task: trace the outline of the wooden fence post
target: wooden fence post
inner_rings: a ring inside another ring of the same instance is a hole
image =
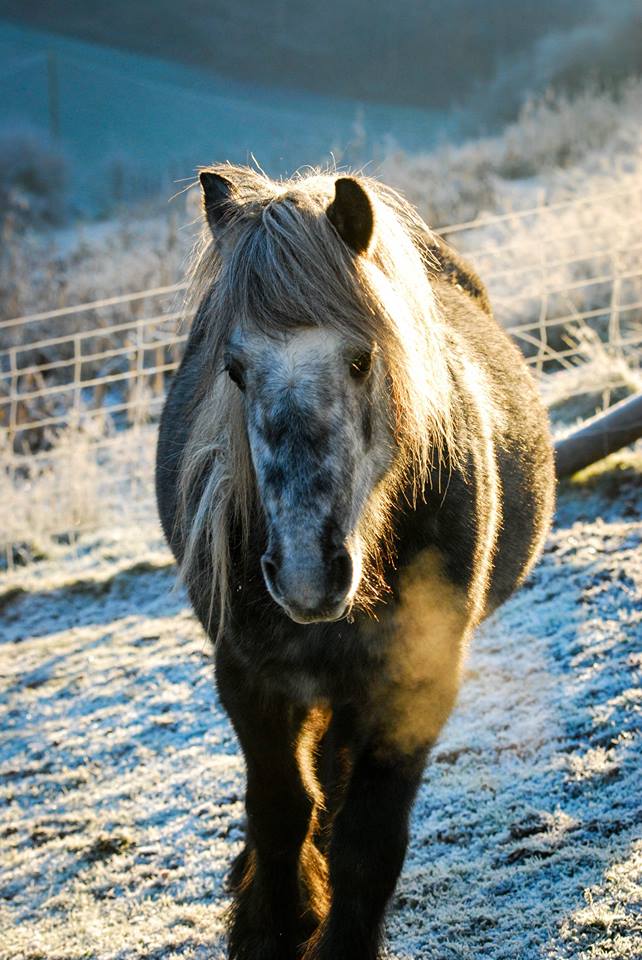
[[[557,441],[555,445],[556,470],[558,478],[569,476],[616,451],[634,442],[642,436],[642,392],[622,401],[605,411],[596,415]]]

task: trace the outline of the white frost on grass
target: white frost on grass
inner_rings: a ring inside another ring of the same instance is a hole
[[[383,180],[397,186],[414,204],[432,227],[470,220],[488,213],[502,213],[574,196],[578,199],[595,192],[611,190],[629,180],[632,187],[639,185],[642,168],[642,79],[632,77],[617,94],[587,89],[572,97],[551,95],[525,104],[517,119],[496,135],[468,140],[461,144],[447,143],[429,152],[413,154],[391,148],[377,172]]]
[[[224,875],[242,843],[244,778],[236,741],[215,696],[210,646],[174,584],[174,571],[156,533],[145,551],[134,530],[81,540],[75,552],[33,564],[0,580],[2,711],[0,750],[1,960],[223,960]],[[472,649],[460,702],[432,756],[414,813],[410,851],[389,916],[389,951],[394,960],[544,960],[636,958],[642,954],[640,818],[642,807],[640,746],[642,599],[642,493],[638,460],[623,454],[622,469],[595,474],[561,491],[557,523],[544,557],[524,588],[480,630]]]

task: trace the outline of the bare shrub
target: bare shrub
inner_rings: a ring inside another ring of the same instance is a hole
[[[624,172],[642,177],[642,80],[632,79],[616,93],[585,90],[572,98],[549,93],[542,99],[528,102],[522,109],[518,119],[497,136],[468,141],[459,145],[443,145],[428,153],[409,155],[398,149],[390,150],[380,166],[381,177],[395,186],[414,203],[431,226],[470,220],[486,213],[496,213],[529,206],[564,195],[606,188],[605,180],[617,180]]]
[[[69,174],[67,158],[61,148],[53,143],[44,132],[27,126],[5,128],[0,133],[0,217],[11,215],[18,220],[33,223],[43,222],[58,223],[63,220],[68,204],[67,189]]]

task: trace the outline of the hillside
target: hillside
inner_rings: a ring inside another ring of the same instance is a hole
[[[181,289],[198,209],[197,190],[166,208],[121,202],[111,218],[48,228],[28,214],[35,197],[14,183],[3,222],[0,257],[0,474],[5,482],[0,508],[0,960],[223,960],[224,877],[242,842],[244,779],[238,746],[214,690],[211,647],[191,612],[161,537],[153,502],[154,416],[181,348]],[[460,702],[433,752],[414,812],[411,848],[389,916],[389,960],[638,960],[642,953],[642,723],[642,453],[637,445],[562,485],[544,556],[523,588],[479,630],[471,647]],[[616,93],[597,90],[533,102],[498,135],[412,154],[389,142],[375,172],[407,194],[433,226],[479,218],[445,233],[479,268],[499,317],[530,358],[557,432],[642,385],[642,85],[633,79]]]
[[[447,5],[435,0],[399,0],[394,5],[357,0],[347,3],[331,0],[323,4],[290,0],[254,0],[241,4],[226,0],[185,0],[179,11],[170,0],[134,3],[114,0],[107,6],[95,5],[89,10],[84,0],[68,0],[53,7],[47,0],[33,0],[27,6],[19,0],[0,0],[0,17],[90,41],[219,71],[239,79],[368,100],[433,107],[448,107],[470,94],[476,83],[488,83],[508,58],[523,56],[545,36],[583,23],[586,17],[571,0],[547,0],[526,8],[500,0],[484,0],[482,18],[476,0],[451,0]],[[436,35],[445,39],[437,45],[431,41]]]
[[[496,135],[412,152],[390,137],[381,141],[377,155],[364,165],[365,172],[391,184],[409,199],[433,228],[562,201],[587,198],[618,189],[631,190],[632,200],[626,210],[632,224],[625,235],[614,210],[607,204],[600,212],[603,221],[585,226],[587,244],[605,228],[620,246],[636,248],[641,224],[636,214],[642,177],[642,81],[632,77],[616,94],[590,89],[574,97],[554,96],[528,102],[516,120]],[[112,196],[112,216],[99,222],[82,221],[52,230],[22,218],[30,203],[37,209],[40,196],[26,193],[24,182],[33,181],[42,158],[51,159],[33,140],[24,151],[24,166],[9,189],[15,192],[15,216],[5,226],[5,242],[0,257],[0,315],[5,318],[174,282],[184,278],[199,209],[199,199],[193,176],[166,186],[166,192],[143,203]],[[502,227],[494,226],[484,237],[492,245],[518,231],[528,246],[527,259],[540,244],[539,225],[518,218]],[[350,159],[367,149],[367,133],[357,124],[352,141],[336,144],[334,161],[338,170],[357,166]],[[188,173],[212,160],[236,159],[223,151],[219,155],[193,154]],[[552,242],[559,227],[553,218],[549,231]],[[498,261],[492,267],[509,266],[509,252],[504,263]],[[126,182],[128,166],[124,160],[121,170]],[[486,278],[483,261],[478,266]]]

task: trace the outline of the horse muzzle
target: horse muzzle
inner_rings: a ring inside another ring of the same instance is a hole
[[[267,589],[274,600],[294,622],[302,624],[339,620],[349,611],[353,597],[354,565],[352,557],[346,546],[342,544],[323,562],[292,556],[282,560],[276,552],[267,552],[261,559],[262,572]]]

